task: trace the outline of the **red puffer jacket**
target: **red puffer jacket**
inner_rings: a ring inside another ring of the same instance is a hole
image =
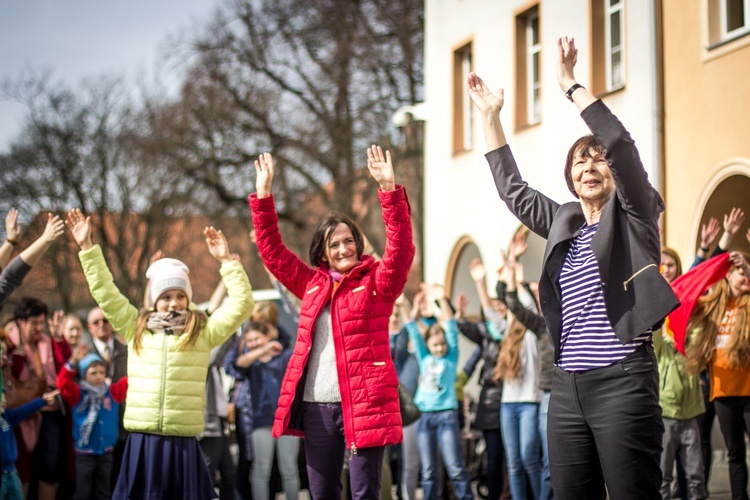
[[[404,188],[398,185],[394,191],[379,193],[386,230],[387,241],[382,260],[377,262],[370,256],[363,256],[355,268],[345,276],[332,296],[332,281],[326,265],[316,269],[308,265],[282,244],[273,198],[258,199],[255,194],[249,196],[258,248],[266,267],[290,291],[302,299],[296,344],[283,380],[273,428],[275,438],[283,434],[303,436],[301,404],[307,363],[316,319],[329,300],[346,442],[349,449],[363,448],[396,444],[403,440],[397,387],[398,378],[390,356],[388,322],[395,300],[403,290],[415,253],[408,200]]]

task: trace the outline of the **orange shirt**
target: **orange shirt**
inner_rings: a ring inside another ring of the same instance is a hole
[[[710,399],[712,400],[718,397],[741,396],[750,396],[750,365],[737,367],[730,367],[727,348],[737,315],[738,298],[728,301],[717,333],[715,346],[710,365],[710,378],[711,390]]]

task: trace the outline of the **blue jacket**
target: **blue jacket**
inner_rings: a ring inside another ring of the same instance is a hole
[[[2,460],[2,470],[5,472],[10,472],[15,470],[15,463],[18,457],[18,452],[16,440],[13,430],[19,423],[29,417],[43,408],[46,404],[45,400],[41,398],[36,398],[28,403],[12,409],[6,409],[3,413],[0,419],[0,453]]]
[[[97,420],[93,427],[87,444],[83,445],[80,443],[82,426],[86,420],[88,411],[82,408],[85,393],[74,380],[76,373],[67,363],[58,375],[57,383],[64,400],[72,407],[74,449],[77,453],[95,455],[101,455],[113,451],[119,437],[119,405],[124,399],[127,388],[127,376],[121,379],[109,387],[104,397],[102,405],[98,413]]]

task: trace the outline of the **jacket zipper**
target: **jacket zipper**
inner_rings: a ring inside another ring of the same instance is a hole
[[[167,335],[163,334],[162,357],[162,366],[160,404],[158,434],[163,435],[163,427],[165,404],[165,393],[166,375],[167,353]]]
[[[658,266],[654,263],[653,263],[646,266],[639,270],[635,273],[627,280],[623,282],[625,292],[626,291],[628,290],[628,283],[630,282],[637,276],[645,270],[651,267],[655,267]]]
[[[344,433],[346,438],[348,433],[351,443],[350,451],[352,455],[356,455],[357,451],[356,445],[354,441],[354,435],[352,427],[353,419],[353,413],[351,401],[351,393],[349,385],[349,380],[346,374],[346,366],[340,366],[338,355],[336,359],[337,365],[337,372],[339,376],[339,386],[342,397],[342,416],[344,416]],[[340,334],[343,330],[340,321],[338,310],[334,308],[334,301],[343,283],[343,279],[342,281],[334,292],[331,301],[331,306],[332,332],[335,348],[337,343],[337,337],[333,332],[334,324],[334,318]],[[343,342],[339,338],[338,341],[342,344],[340,347],[341,356],[344,356],[343,349]],[[346,390],[346,399],[348,404],[344,404],[343,390],[344,386]],[[342,385],[342,378],[344,382]]]

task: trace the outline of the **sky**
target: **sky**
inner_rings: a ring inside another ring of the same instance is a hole
[[[0,80],[16,79],[27,66],[38,72],[44,69],[51,69],[54,80],[63,80],[69,88],[76,89],[83,79],[113,72],[132,82],[141,77],[152,78],[158,74],[161,81],[174,91],[180,83],[180,68],[173,65],[165,65],[161,56],[168,38],[207,22],[216,8],[221,4],[221,0],[0,0]],[[24,106],[4,100],[0,95],[0,153],[8,152],[10,142],[19,135],[26,110]]]

